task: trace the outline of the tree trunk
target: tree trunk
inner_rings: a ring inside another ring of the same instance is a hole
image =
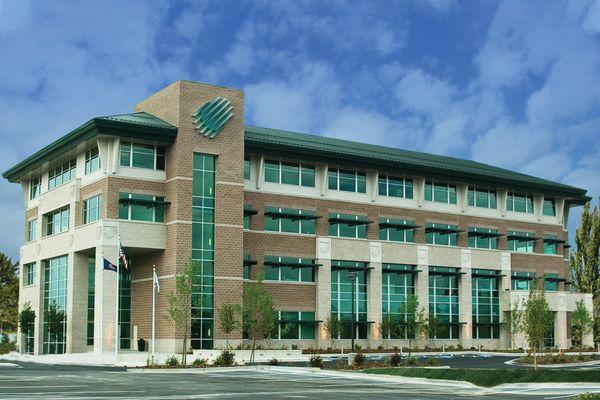
[[[534,348],[534,370],[537,370],[537,348]]]
[[[412,351],[412,339],[409,335],[409,353],[408,357],[411,357]]]
[[[255,350],[256,344],[256,338],[253,338],[253,341],[251,354],[250,359],[250,363],[253,363],[254,361]]]

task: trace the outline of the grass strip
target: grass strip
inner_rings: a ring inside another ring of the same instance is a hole
[[[600,382],[600,370],[555,370],[541,369],[537,370],[513,369],[438,369],[416,368],[376,368],[364,370],[363,373],[378,374],[420,378],[465,381],[472,383],[479,386],[490,387],[506,383],[567,382]]]

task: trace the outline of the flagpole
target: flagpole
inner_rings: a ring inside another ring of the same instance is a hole
[[[101,358],[102,360],[104,355],[103,348],[104,350],[103,339],[103,320],[104,316],[103,309],[104,297],[103,286],[103,281],[104,273],[103,275],[104,267],[104,260],[103,251],[101,251],[102,264],[102,268],[100,270],[100,348]]]
[[[155,302],[156,292],[156,284],[155,280],[156,278],[155,265],[153,265],[152,288],[152,343],[152,350],[151,348],[152,356],[151,355],[152,363],[154,363],[155,349],[155,308],[156,300]]]
[[[117,361],[118,356],[119,340],[119,294],[120,261],[120,257],[119,255],[116,265],[117,269],[116,286],[117,288],[116,293],[117,293],[116,297],[116,301],[115,312],[116,310],[115,319],[115,364]],[[118,236],[118,240],[119,246],[118,251],[120,255],[121,249],[121,245],[120,236]]]

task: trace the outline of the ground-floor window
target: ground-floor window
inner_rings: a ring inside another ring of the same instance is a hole
[[[472,275],[472,337],[475,339],[499,339],[499,319],[500,315],[499,306],[499,282],[498,271],[474,269]]]
[[[273,339],[291,339],[289,340],[305,339],[314,340],[316,337],[316,332],[315,312],[282,311],[278,311],[278,318],[279,322],[273,335]]]
[[[404,320],[405,316],[401,314],[401,306],[405,303],[408,296],[414,294],[414,266],[410,265],[384,264],[382,278],[382,315],[392,317],[400,323]],[[399,328],[398,331],[390,332],[386,339],[404,339],[408,338],[407,334],[404,329]]]
[[[431,339],[458,339],[459,335],[459,292],[458,285],[460,273],[458,268],[440,267],[429,267],[429,300],[430,330],[429,334]]]
[[[43,354],[60,354],[65,353],[66,349],[67,302],[67,282],[68,260],[68,256],[62,256],[43,261],[44,277],[44,300],[43,329]]]
[[[556,314],[557,313],[553,312],[552,324],[550,328],[548,330],[545,336],[544,341],[544,347],[547,348],[554,348],[555,346],[555,334],[554,336],[555,322]]]
[[[339,339],[352,339],[352,310],[354,305],[355,338],[360,339],[367,339],[368,324],[367,317],[367,263],[361,262],[340,261],[332,260],[331,283],[331,314],[337,316],[339,320],[344,324]],[[354,287],[354,300],[352,297],[353,285]]]
[[[121,349],[131,349],[131,274],[130,269],[123,268],[123,264],[119,261],[121,264],[119,270],[119,314],[120,336],[120,341],[119,345]]]

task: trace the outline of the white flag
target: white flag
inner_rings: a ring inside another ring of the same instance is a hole
[[[156,273],[153,269],[153,280],[154,288],[158,294],[160,291],[160,287],[158,278]]]

